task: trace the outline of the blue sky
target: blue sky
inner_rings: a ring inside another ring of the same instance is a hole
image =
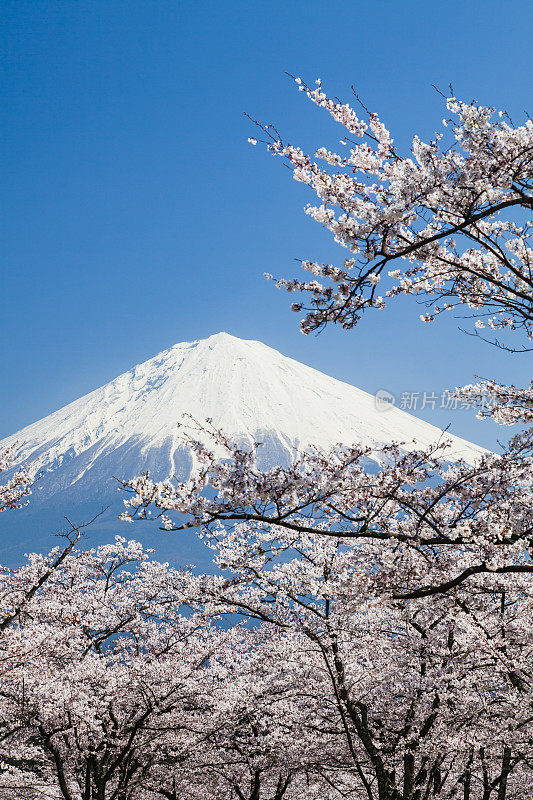
[[[174,343],[204,337],[221,330],[262,341],[299,360],[369,391],[434,392],[472,380],[475,373],[521,383],[529,379],[528,355],[511,357],[461,334],[450,317],[431,327],[418,322],[419,309],[407,300],[366,319],[354,333],[328,329],[319,336],[302,337],[287,298],[263,280],[263,272],[292,276],[298,258],[339,261],[343,254],[320,227],[302,213],[311,196],[276,159],[246,143],[252,131],[243,111],[277,125],[290,142],[312,148],[338,140],[341,128],[299,95],[283,71],[300,74],[310,82],[320,75],[330,92],[349,99],[351,83],[390,127],[397,142],[407,147],[414,133],[429,137],[444,115],[440,100],[430,85],[453,85],[457,95],[505,108],[518,117],[531,103],[533,5],[530,0],[428,3],[416,0],[331,2],[221,2],[153,0],[3,1],[2,6],[2,248],[0,288],[0,436],[6,435],[60,407]],[[428,411],[419,415],[482,444],[492,445],[507,432],[476,421],[470,412]]]

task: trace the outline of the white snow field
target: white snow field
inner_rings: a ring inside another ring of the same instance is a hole
[[[424,447],[444,436],[439,429],[394,407],[379,409],[374,396],[284,356],[258,341],[243,340],[221,332],[203,340],[179,343],[125,373],[111,382],[0,442],[0,447],[18,441],[17,463],[32,461],[38,469],[49,473],[43,485],[45,496],[81,483],[91,495],[103,479],[131,476],[149,468],[160,479],[174,474],[185,477],[193,464],[184,435],[191,423],[183,414],[191,414],[199,423],[209,419],[242,445],[260,441],[260,463],[264,467],[288,461],[311,444],[325,450],[337,444],[359,442],[379,448],[382,443],[405,442],[404,448]],[[450,460],[461,457],[472,463],[484,449],[446,433],[445,438],[451,439]],[[197,430],[188,432],[198,438]]]

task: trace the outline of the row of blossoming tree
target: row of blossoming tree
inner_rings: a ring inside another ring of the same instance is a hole
[[[473,465],[447,460],[445,440],[426,451],[407,452],[396,442],[378,452],[345,442],[331,453],[308,451],[289,467],[259,471],[254,452],[236,448],[221,431],[211,429],[213,450],[191,439],[197,468],[189,480],[154,482],[148,474],[124,482],[127,521],[150,516],[169,532],[194,527],[213,554],[216,574],[202,575],[155,562],[141,546],[123,539],[91,551],[79,550],[79,531],[73,526],[64,545],[47,556],[32,556],[20,570],[2,572],[0,591],[0,779],[3,796],[73,800],[198,800],[202,798],[252,800],[528,800],[533,776],[533,669],[532,604],[533,492],[530,430],[523,429],[499,455],[487,453]],[[321,204],[307,209],[349,252],[341,267],[302,262],[314,280],[278,280],[278,284],[309,299],[293,305],[298,312],[305,308],[304,333],[334,322],[351,331],[366,311],[381,307],[401,294],[417,294],[432,304],[423,321],[432,321],[441,311],[464,307],[475,317],[476,335],[523,336],[517,346],[495,340],[496,346],[526,350],[531,337],[533,286],[530,212],[533,208],[533,123],[518,126],[490,109],[448,98],[447,141],[414,142],[411,155],[401,156],[382,122],[362,106],[360,114],[296,78],[300,90],[344,126],[343,156],[321,148],[313,158],[283,141],[273,126],[259,126],[269,149],[286,160],[296,178],[314,189]],[[490,397],[489,414],[499,423],[529,423],[533,416],[533,387],[520,389],[491,381],[459,390],[474,406]],[[29,490],[30,476],[19,472],[0,494],[0,506],[15,507]],[[377,472],[364,469],[370,457],[382,464]]]

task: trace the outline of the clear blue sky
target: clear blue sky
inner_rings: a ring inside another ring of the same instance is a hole
[[[434,391],[471,380],[475,373],[523,383],[531,374],[526,356],[509,357],[458,333],[452,318],[426,327],[409,301],[369,318],[351,335],[331,329],[317,337],[302,337],[287,297],[263,281],[263,271],[291,276],[298,258],[339,261],[343,254],[301,209],[311,198],[303,186],[292,181],[280,161],[245,142],[252,130],[242,111],[276,123],[289,141],[309,148],[336,142],[342,129],[297,93],[283,71],[298,73],[310,81],[319,75],[332,93],[349,98],[351,83],[391,127],[396,141],[407,146],[414,132],[429,137],[443,116],[441,102],[431,86],[453,83],[456,94],[519,113],[531,105],[533,5],[531,0],[429,3],[420,0],[221,2],[158,0],[3,1],[2,6],[2,211],[0,349],[0,437],[16,431],[178,341],[202,338],[220,330],[262,341],[306,363],[367,390]],[[493,444],[502,430],[474,421],[472,413],[429,412],[421,416],[481,443]]]

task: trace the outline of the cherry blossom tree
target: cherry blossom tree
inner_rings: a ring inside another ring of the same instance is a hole
[[[220,576],[197,576],[154,562],[138,543],[121,539],[92,551],[71,550],[31,597],[7,628],[2,644],[4,668],[0,690],[3,727],[0,748],[0,786],[5,797],[57,797],[68,800],[154,800],[158,797],[175,798],[229,797],[262,800],[317,797],[318,778],[305,774],[302,765],[311,759],[312,743],[288,746],[297,729],[298,710],[291,707],[295,675],[279,676],[279,660],[287,651],[286,643],[269,628],[213,627],[211,618],[235,609],[221,599],[220,589],[227,584]],[[50,572],[43,564],[58,561],[53,553],[48,559],[33,555],[26,566],[3,575],[2,596],[16,595],[30,574]]]
[[[529,119],[516,126],[506,113],[451,97],[445,98],[446,116],[442,122],[444,130],[427,143],[415,136],[410,154],[400,154],[385,124],[355,96],[359,112],[324,93],[320,79],[313,88],[295,77],[299,89],[317,106],[324,109],[344,128],[341,155],[321,146],[312,157],[284,140],[273,126],[259,125],[271,152],[282,157],[292,170],[294,179],[308,185],[316,194],[320,205],[309,205],[305,212],[329,230],[348,254],[340,267],[304,260],[301,266],[315,277],[310,281],[280,279],[277,286],[304,294],[309,300],[293,304],[294,311],[307,310],[301,326],[305,334],[331,321],[353,329],[367,308],[383,309],[388,301],[401,294],[414,294],[427,298],[432,309],[421,318],[427,323],[443,312],[463,307],[476,319],[476,330],[522,330],[529,340],[532,332],[532,220],[527,217],[533,208],[533,122]]]
[[[53,787],[64,800],[128,800],[139,795],[139,786],[159,757],[170,734],[175,748],[191,746],[189,727],[198,726],[198,737],[205,735],[199,720],[208,712],[212,687],[195,679],[226,634],[209,626],[205,612],[182,614],[183,606],[193,594],[197,579],[151,560],[138,543],[117,539],[116,544],[100,546],[96,551],[71,550],[37,591],[28,597],[15,622],[11,622],[3,643],[3,661],[10,660],[10,668],[3,671],[1,693],[5,726],[4,737],[5,790],[14,784],[32,790]],[[2,597],[13,595],[31,572],[42,572],[42,557],[32,556],[25,567],[3,576]]]
[[[216,675],[217,689],[213,701],[208,733],[187,761],[171,758],[151,775],[150,786],[156,795],[173,800],[184,797],[196,800],[208,796],[214,800],[224,800],[229,797],[239,800],[322,800],[330,796],[328,784],[319,774],[317,766],[325,770],[327,757],[324,751],[324,735],[311,730],[308,717],[312,709],[308,699],[302,695],[301,666],[289,658],[294,642],[285,632],[278,633],[270,626],[263,625],[255,628],[234,626],[231,638],[210,662],[211,676]]]

